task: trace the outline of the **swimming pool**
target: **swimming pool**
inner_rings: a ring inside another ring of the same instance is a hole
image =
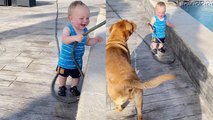
[[[213,32],[213,6],[201,5],[198,6],[194,5],[185,5],[180,7],[183,9],[193,17],[199,21],[205,26]]]

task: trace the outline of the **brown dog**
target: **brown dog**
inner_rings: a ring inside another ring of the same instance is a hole
[[[169,74],[167,74],[161,75],[147,82],[141,82],[136,73],[130,62],[130,55],[129,50],[126,43],[130,35],[135,31],[136,27],[137,26],[133,23],[126,20],[121,20],[111,26],[109,30],[110,34],[110,35],[107,42],[106,49],[106,73],[108,85],[108,94],[111,98],[112,100],[115,104],[118,111],[122,111],[128,102],[133,100],[135,103],[136,108],[137,112],[137,119],[139,120],[143,120],[142,112],[143,96],[143,89],[147,88],[151,88],[155,87],[168,80],[175,79],[175,75]]]

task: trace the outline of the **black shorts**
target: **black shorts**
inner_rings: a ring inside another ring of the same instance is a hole
[[[60,75],[64,77],[72,76],[70,77],[74,78],[79,78],[81,76],[79,70],[77,69],[68,69],[62,68],[58,66],[56,69],[57,72],[58,70],[59,74]]]
[[[164,43],[165,42],[165,38],[158,38],[162,41],[161,42],[156,38],[153,37],[152,40],[152,42],[157,43],[162,43],[160,42]]]

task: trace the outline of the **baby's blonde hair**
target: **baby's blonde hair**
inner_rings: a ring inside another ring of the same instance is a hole
[[[82,6],[86,7],[88,6],[81,1],[75,1],[71,3],[68,9],[68,19],[70,15],[71,16],[74,9],[75,8],[78,6]]]
[[[155,9],[157,9],[157,7],[165,7],[166,9],[166,6],[164,2],[161,1],[157,3]]]

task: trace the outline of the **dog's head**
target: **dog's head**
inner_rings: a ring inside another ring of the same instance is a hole
[[[119,36],[121,36],[125,38],[124,40],[127,41],[129,37],[136,29],[136,24],[127,20],[123,19],[124,20],[121,20],[111,25],[110,30],[109,28],[109,32],[113,37],[113,35],[116,36],[119,34]]]

